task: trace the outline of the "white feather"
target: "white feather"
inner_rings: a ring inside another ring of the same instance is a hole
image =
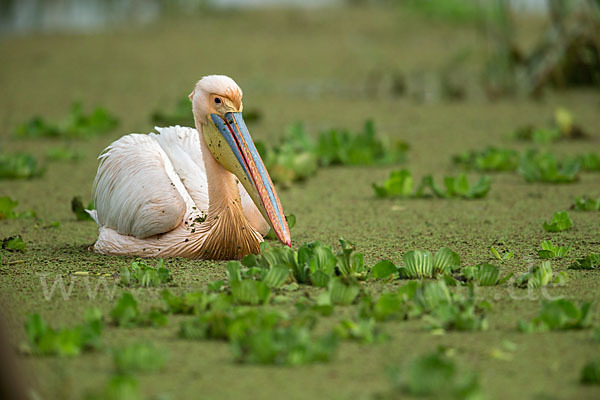
[[[117,234],[142,238],[169,232],[194,215],[204,215],[208,213],[209,200],[207,179],[198,130],[191,128],[176,126],[163,128],[155,127],[157,133],[127,135],[112,143],[99,157],[100,163],[94,186],[94,199],[97,211],[93,217],[101,228],[99,242],[104,242],[102,231],[113,236]],[[268,232],[269,226],[242,185],[238,183],[244,214],[251,226],[263,235]]]

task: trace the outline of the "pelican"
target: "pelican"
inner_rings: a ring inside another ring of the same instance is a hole
[[[99,226],[99,236],[93,247],[97,253],[148,257],[184,257],[194,259],[239,259],[250,253],[258,254],[264,237],[271,227],[281,242],[290,247],[291,237],[281,204],[269,175],[258,153],[242,117],[242,91],[232,78],[220,75],[209,75],[199,80],[190,96],[196,129],[178,126],[155,129],[157,133],[126,135],[109,145],[99,156],[99,165],[93,188],[93,198],[97,209],[88,211]]]

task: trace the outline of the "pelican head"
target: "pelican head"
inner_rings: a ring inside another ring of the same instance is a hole
[[[265,219],[273,229],[280,241],[289,246],[291,245],[291,236],[279,198],[265,166],[253,142],[242,116],[242,91],[239,87],[231,78],[220,75],[211,75],[203,78],[197,83],[194,90],[190,95],[193,106],[194,117],[197,125],[201,125],[204,139],[208,148],[217,162],[227,170],[235,175],[242,184]]]

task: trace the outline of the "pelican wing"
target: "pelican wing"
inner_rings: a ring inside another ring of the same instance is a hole
[[[155,139],[149,135],[137,134],[130,134],[112,143],[99,157],[100,163],[94,185],[94,199],[97,212],[96,217],[99,225],[111,228],[121,234],[143,238],[170,231],[180,224],[186,212],[186,205],[193,205],[192,201],[177,175],[169,158]]]

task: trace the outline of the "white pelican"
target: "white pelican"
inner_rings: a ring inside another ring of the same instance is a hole
[[[99,157],[100,162],[94,183],[93,196],[97,210],[89,212],[99,226],[99,236],[94,246],[95,251],[105,254],[151,257],[171,257],[178,256],[197,259],[238,259],[248,254],[260,252],[260,243],[271,227],[282,242],[290,247],[291,235],[277,193],[242,118],[242,91],[230,77],[212,74],[201,79],[190,94],[196,129],[184,127],[155,128],[158,133],[127,135],[109,145]]]

